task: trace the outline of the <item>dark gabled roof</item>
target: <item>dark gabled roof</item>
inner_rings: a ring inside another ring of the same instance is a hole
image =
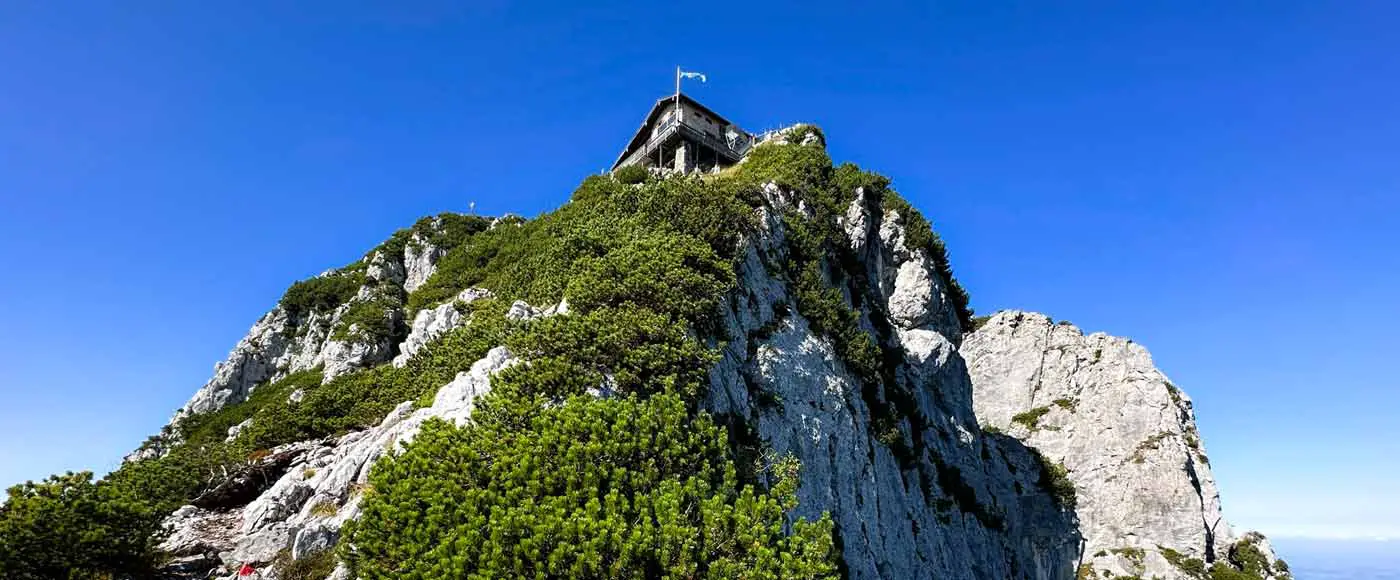
[[[613,165],[614,170],[632,152],[645,144],[650,136],[649,129],[668,107],[674,105],[676,96],[672,94],[659,99],[644,119],[641,125]],[[727,126],[733,124],[717,113],[682,92],[679,96],[681,101],[700,111],[713,117],[721,124]]]

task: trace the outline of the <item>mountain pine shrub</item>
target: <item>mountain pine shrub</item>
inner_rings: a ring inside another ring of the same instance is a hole
[[[642,183],[651,178],[651,173],[647,166],[642,164],[635,164],[622,167],[613,172],[613,176],[618,182],[629,185]]]
[[[488,229],[493,221],[489,218],[473,215],[466,215],[447,212],[438,215],[421,218],[411,227],[398,230],[387,240],[366,254],[364,260],[370,259],[377,253],[393,256],[401,255],[410,244],[426,244],[444,251],[449,251],[469,241],[474,235]]]
[[[342,554],[360,578],[835,578],[831,521],[786,523],[786,514],[795,507],[796,467],[790,463],[778,464],[775,487],[765,494],[751,486],[739,487],[724,430],[703,414],[692,415],[678,396],[668,394],[642,398],[634,395],[609,399],[580,396],[540,411],[524,431],[486,418],[461,429],[441,421],[429,421],[405,453],[384,459],[373,472],[362,518],[352,526]]]
[[[1039,465],[1039,474],[1038,485],[1052,496],[1062,509],[1073,510],[1077,504],[1077,490],[1073,483],[1068,476],[1068,469],[1063,463],[1050,461],[1038,449],[1030,448]]]
[[[364,283],[365,277],[363,271],[337,271],[324,275],[311,278],[294,283],[283,296],[279,303],[292,321],[298,321],[312,313],[325,313],[333,310],[348,301]]]
[[[1257,534],[1249,533],[1228,548],[1225,558],[1218,560],[1208,567],[1201,559],[1189,557],[1172,549],[1159,546],[1161,553],[1167,560],[1188,577],[1197,580],[1263,580],[1270,577],[1285,580],[1292,579],[1291,569],[1283,559],[1276,559],[1271,565],[1257,545],[1262,540]]]
[[[155,548],[161,532],[160,522],[165,512],[116,486],[100,482],[94,484],[90,471],[54,476],[39,483],[31,482],[9,488],[6,502],[0,505],[0,577],[9,580],[94,579],[148,576],[159,561]]]

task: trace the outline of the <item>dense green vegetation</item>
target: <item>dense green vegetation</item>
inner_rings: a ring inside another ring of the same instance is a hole
[[[402,292],[396,287],[392,290],[383,290],[373,293],[370,299],[352,301],[340,318],[331,335],[333,340],[363,342],[375,342],[383,338],[394,340],[400,339],[407,334],[407,328],[395,314],[402,306]]]
[[[724,431],[703,415],[692,415],[677,395],[599,399],[583,395],[538,412],[522,430],[486,411],[465,429],[439,421],[429,422],[404,454],[381,461],[374,471],[363,517],[352,527],[345,555],[360,578],[833,578],[831,522],[796,522],[788,535],[783,515],[795,506],[796,468],[791,462],[772,466],[777,480],[771,494],[739,486]]]
[[[716,340],[716,308],[733,283],[739,236],[752,225],[752,212],[732,180],[688,177],[661,180],[594,177],[585,181],[565,208],[518,226],[494,229],[441,261],[436,275],[409,299],[412,308],[444,300],[468,286],[484,286],[504,300],[524,299],[537,305],[568,299],[572,314],[514,325],[505,332],[504,343],[526,362],[499,373],[467,426],[429,424],[402,455],[382,461],[374,471],[363,517],[351,528],[341,552],[363,578],[423,577],[734,578],[824,578],[835,576],[833,536],[830,521],[788,523],[786,514],[795,507],[796,467],[785,462],[765,479],[770,488],[742,484],[725,429],[696,407],[715,354],[705,341]],[[607,399],[584,394],[602,386]],[[436,514],[427,523],[420,513]]]
[[[164,512],[111,484],[93,482],[91,472],[54,476],[42,482],[31,482],[9,488],[6,503],[0,506],[0,577],[9,580],[93,579],[140,574],[150,569],[157,559],[152,539],[160,530],[159,524]]]
[[[1188,576],[1198,580],[1262,580],[1271,576],[1286,579],[1292,577],[1287,563],[1279,558],[1271,564],[1259,547],[1260,535],[1249,533],[1229,547],[1225,559],[1219,560],[1208,566],[1201,559],[1188,557],[1172,549],[1158,546],[1162,554],[1168,561]]]
[[[613,172],[613,177],[621,183],[629,185],[642,183],[651,178],[651,173],[648,167],[642,164],[635,164],[622,167]]]
[[[730,184],[693,177],[676,177],[628,186],[606,176],[590,176],[575,191],[570,203],[537,219],[494,227],[441,259],[432,278],[407,299],[410,312],[449,300],[463,289],[474,286],[489,288],[501,295],[537,304],[555,303],[563,297],[579,260],[600,259],[623,243],[645,245],[643,238],[671,233],[688,246],[704,243],[724,262],[734,257],[740,233],[751,228],[754,219],[751,207],[737,196]]]
[[[363,270],[347,270],[334,272],[300,281],[293,284],[281,299],[280,304],[292,320],[300,320],[311,313],[326,313],[349,301],[363,284],[365,279]]]
[[[476,234],[486,230],[491,226],[492,220],[485,217],[452,213],[442,213],[436,216],[430,216],[419,219],[413,226],[396,231],[390,238],[366,254],[367,259],[380,252],[389,255],[400,255],[411,244],[424,244],[446,251],[450,251],[466,243]]]
[[[1051,461],[1034,448],[1030,448],[1040,466],[1038,485],[1050,494],[1062,508],[1072,510],[1077,506],[1077,494],[1075,486],[1068,476],[1068,470],[1064,464]]]

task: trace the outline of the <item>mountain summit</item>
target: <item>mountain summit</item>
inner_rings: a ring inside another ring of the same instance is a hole
[[[891,189],[888,179],[849,164],[832,165],[820,130],[803,124],[747,142],[737,164],[690,165],[683,146],[667,171],[636,163],[585,180],[561,208],[532,220],[446,214],[420,220],[349,265],[294,284],[166,426],[102,482],[52,480],[36,487],[89,490],[154,532],[160,545],[128,556],[82,560],[87,573],[137,577],[154,565],[167,577],[235,577],[241,569],[277,578],[1088,578],[1282,579],[1290,575],[1260,535],[1234,533],[1224,520],[1188,398],[1154,369],[1144,349],[1121,339],[1089,335],[1026,312],[976,319],[929,222]],[[19,554],[11,540],[0,540],[0,574],[8,578],[20,555],[34,565],[74,568],[59,530],[16,527],[10,515],[53,495],[41,490],[5,506],[4,525],[55,544],[40,554]]]

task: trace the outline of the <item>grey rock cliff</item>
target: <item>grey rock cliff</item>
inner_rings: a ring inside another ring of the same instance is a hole
[[[299,443],[273,450],[273,454],[295,452],[295,457],[270,487],[242,505],[220,506],[214,510],[185,505],[166,519],[165,525],[172,533],[161,547],[174,557],[196,560],[205,564],[201,571],[228,574],[244,563],[262,566],[287,549],[294,560],[333,547],[344,524],[360,516],[359,505],[374,460],[411,441],[425,420],[436,417],[462,423],[470,416],[477,398],[490,391],[490,375],[516,362],[504,347],[497,347],[438,391],[431,406],[417,410],[409,400],[392,410],[377,426],[329,440]]]
[[[395,367],[402,367],[425,346],[448,332],[465,324],[465,318],[457,311],[457,302],[468,304],[477,300],[492,296],[490,291],[478,288],[469,288],[459,293],[455,300],[430,309],[425,308],[417,313],[410,327],[409,334],[399,346],[399,354],[391,361]]]
[[[445,253],[442,249],[431,245],[419,234],[415,233],[406,247],[404,256],[405,276],[403,287],[407,292],[413,292],[430,278],[436,267],[437,262]]]
[[[1189,577],[1163,557],[1163,547],[1207,563],[1226,558],[1231,547],[1242,539],[1225,520],[1218,491],[1196,423],[1191,400],[1156,368],[1147,350],[1133,341],[1100,333],[1084,335],[1077,327],[1034,313],[1007,311],[994,315],[963,344],[962,351],[970,369],[977,416],[984,426],[1002,431],[1039,450],[1050,461],[1064,464],[1077,491],[1080,529],[1085,541],[1083,561],[1097,573],[1172,580]],[[1262,549],[1272,561],[1266,542]]]
[[[423,345],[425,335],[441,330],[441,325],[421,330],[418,337],[408,345],[400,345],[394,337],[367,337],[352,325],[347,336],[336,337],[336,330],[354,305],[367,302],[385,303],[385,315],[391,319],[391,326],[398,326],[404,315],[401,305],[393,301],[419,287],[432,275],[443,252],[415,234],[401,252],[391,255],[378,251],[367,258],[364,284],[349,301],[328,312],[313,312],[295,319],[280,305],[263,315],[224,360],[215,365],[214,376],[176,413],[176,419],[187,414],[205,413],[245,400],[253,388],[295,372],[322,367],[327,379],[358,369],[376,365],[394,358],[404,346],[415,350]]]
[[[971,383],[955,344],[961,337],[951,304],[923,252],[905,248],[903,220],[861,193],[841,220],[851,246],[865,266],[864,278],[855,284],[869,288],[879,304],[863,309],[868,325],[892,328],[887,339],[905,353],[897,374],[901,386],[913,393],[918,414],[926,419],[921,431],[907,421],[898,426],[898,438],[915,449],[912,457],[901,458],[880,436],[858,375],[841,360],[828,339],[815,333],[797,309],[788,284],[771,274],[786,257],[787,247],[780,212],[793,208],[781,188],[765,188],[767,206],[760,209],[761,232],[749,243],[740,270],[740,284],[725,314],[731,338],[712,376],[707,406],[719,415],[731,414],[756,423],[758,434],[779,455],[791,453],[802,462],[799,514],[810,518],[829,512],[838,529],[850,579],[953,578],[1072,578],[1079,545],[1071,515],[1037,486],[1037,466],[1031,453],[1015,439],[984,436],[978,427],[971,404]],[[894,404],[881,396],[876,405]]]

